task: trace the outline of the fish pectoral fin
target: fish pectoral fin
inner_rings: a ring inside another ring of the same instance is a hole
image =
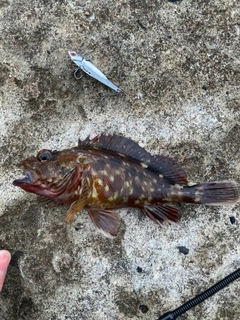
[[[108,210],[100,208],[89,208],[87,209],[91,219],[94,224],[105,236],[110,237],[115,237],[117,234],[118,230],[120,226],[120,219],[119,215],[115,212],[111,210]]]
[[[74,216],[86,206],[87,202],[87,198],[82,198],[72,203],[68,211],[67,211],[65,219],[66,223],[69,223],[73,221],[74,220]]]
[[[66,223],[71,223],[69,222],[73,221],[75,214],[76,214],[80,211],[87,205],[90,191],[90,184],[89,186],[90,180],[85,178],[87,177],[87,173],[85,173],[85,177],[82,180],[82,187],[80,191],[79,198],[79,199],[72,203],[68,211],[67,211],[65,219]]]
[[[177,222],[180,218],[180,216],[176,207],[168,205],[156,205],[154,206],[147,206],[142,209],[142,213],[147,216],[156,223],[160,225],[166,220],[171,220],[169,221]]]

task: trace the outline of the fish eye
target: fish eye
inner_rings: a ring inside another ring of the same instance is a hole
[[[37,157],[40,162],[43,162],[49,160],[53,158],[53,156],[51,152],[52,151],[46,150],[42,150],[44,151],[40,151]]]

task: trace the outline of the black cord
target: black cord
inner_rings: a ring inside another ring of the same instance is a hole
[[[235,280],[240,277],[240,268],[234,272],[227,276],[223,279],[202,293],[198,295],[184,304],[178,308],[172,311],[166,313],[158,318],[158,320],[175,320],[176,318],[195,306],[199,304],[213,295]]]

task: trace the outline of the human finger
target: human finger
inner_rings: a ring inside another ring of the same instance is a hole
[[[11,255],[9,251],[5,250],[0,250],[0,292],[2,289],[6,274],[11,258]]]

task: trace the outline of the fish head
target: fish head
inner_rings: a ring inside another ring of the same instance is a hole
[[[49,197],[52,197],[57,194],[57,189],[60,193],[59,187],[64,180],[66,181],[70,175],[74,170],[79,163],[84,161],[84,158],[72,149],[68,149],[61,151],[53,151],[45,149],[38,152],[37,157],[33,156],[26,159],[16,165],[26,173],[26,177],[19,179],[13,181],[13,184],[25,190],[25,191]],[[62,185],[61,192],[65,191],[64,190]]]

